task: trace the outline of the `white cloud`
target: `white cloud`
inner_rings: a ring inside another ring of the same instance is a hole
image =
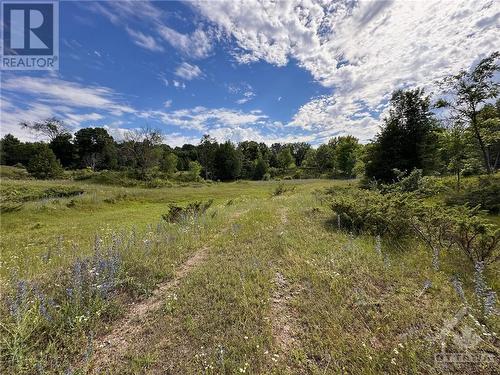
[[[30,140],[34,139],[34,135],[28,133],[19,127],[20,121],[38,121],[49,117],[56,116],[60,118],[72,127],[77,127],[83,123],[102,120],[105,116],[119,116],[136,113],[134,109],[128,105],[121,103],[119,96],[109,88],[101,86],[84,86],[78,83],[64,80],[54,77],[11,76],[2,80],[1,121],[1,134],[11,133],[23,139]],[[23,102],[18,101],[19,96],[24,98]]]
[[[397,87],[421,85],[431,91],[435,80],[467,66],[497,49],[500,38],[500,3],[496,1],[379,1],[339,2],[304,0],[271,3],[255,0],[242,2],[229,1],[199,1],[193,5],[202,15],[217,25],[237,43],[232,53],[239,63],[249,63],[260,60],[279,66],[285,65],[292,59],[311,73],[315,80],[333,90],[329,97],[316,98],[302,106],[290,124],[310,131],[357,135],[366,139],[374,135],[377,129],[377,120],[392,91]]]
[[[178,66],[175,72],[175,75],[186,80],[191,80],[199,77],[202,76],[202,72],[198,66],[190,64],[186,62],[183,62],[182,64]]]
[[[141,113],[141,116],[147,118],[155,118],[167,125],[171,125],[178,126],[185,129],[192,129],[200,131],[205,131],[223,126],[228,127],[236,127],[246,125],[264,124],[267,120],[267,116],[258,111],[245,112],[224,108],[209,109],[204,107],[199,106],[188,109],[181,109],[169,112],[163,111],[148,111]]]
[[[164,48],[160,45],[158,43],[154,37],[145,34],[139,31],[134,30],[126,26],[127,31],[132,38],[135,44],[141,47],[151,51],[155,51],[160,52],[164,51]]]
[[[118,26],[124,27],[131,36],[134,43],[142,47],[152,51],[161,52],[165,50],[159,41],[166,42],[186,56],[191,58],[198,59],[204,58],[210,55],[213,49],[213,41],[219,38],[218,32],[209,27],[200,25],[196,30],[189,34],[183,34],[166,25],[170,16],[168,12],[165,12],[150,1],[139,1],[129,0],[127,1],[89,2],[85,4],[90,10],[107,18],[114,24]],[[137,28],[144,27],[146,20],[149,27],[148,32],[155,35],[149,35],[144,32],[137,31]],[[135,29],[130,28],[129,24],[135,24]]]
[[[167,108],[169,108],[172,104],[172,100],[166,100],[164,103],[164,107]]]
[[[213,48],[209,32],[199,29],[195,30],[192,34],[182,34],[167,26],[163,25],[158,25],[157,30],[160,36],[173,47],[181,51],[183,54],[192,58],[204,58],[210,55]]]
[[[177,81],[178,80],[173,80],[172,82],[174,86],[174,87],[179,88],[185,89],[186,87],[185,83]]]

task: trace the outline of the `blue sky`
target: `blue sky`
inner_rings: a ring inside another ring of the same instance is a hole
[[[390,94],[395,88],[419,86],[436,92],[435,80],[469,66],[498,48],[500,37],[500,3],[493,1],[286,1],[273,4],[262,1],[241,1],[196,2],[148,1],[113,1],[101,2],[65,1],[60,3],[60,69],[54,72],[1,72],[1,134],[12,133],[25,140],[37,139],[36,135],[28,133],[18,127],[19,120],[35,121],[54,115],[64,119],[73,131],[89,126],[103,126],[119,140],[131,129],[147,126],[163,130],[168,144],[196,143],[206,132],[221,140],[230,139],[237,142],[249,138],[268,143],[277,142],[304,141],[317,144],[337,135],[353,134],[365,142],[376,134]]]

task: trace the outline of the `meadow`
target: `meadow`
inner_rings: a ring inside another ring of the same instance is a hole
[[[155,189],[113,186],[70,180],[25,180],[3,178],[1,186],[1,255],[0,264],[1,310],[0,373],[53,373],[272,374],[478,373],[495,373],[498,369],[498,312],[486,313],[478,290],[477,271],[465,255],[455,249],[438,254],[440,267],[424,242],[412,237],[399,240],[343,226],[341,215],[331,208],[349,194],[367,195],[355,180],[240,181],[228,183],[189,183]],[[436,362],[436,353],[483,353],[484,360],[457,364]],[[480,274],[484,286],[492,293],[500,288],[498,263],[490,263]],[[490,215],[487,219],[498,227],[498,216]],[[426,200],[437,201],[443,199],[437,194]]]

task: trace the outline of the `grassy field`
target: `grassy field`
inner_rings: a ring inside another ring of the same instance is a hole
[[[235,374],[279,374],[478,373],[494,373],[498,368],[498,315],[482,317],[475,301],[472,266],[459,254],[442,254],[440,271],[433,270],[431,253],[414,240],[401,245],[363,235],[356,236],[338,229],[324,195],[319,192],[327,188],[355,188],[356,182],[316,180],[283,182],[286,192],[273,196],[279,182],[244,182],[204,184],[157,189],[123,188],[63,181],[48,182],[4,180],[1,186],[2,195],[0,276],[3,305],[2,310],[1,373],[82,373]],[[464,339],[477,352],[487,353],[494,360],[441,367],[435,360],[435,353],[469,351],[457,337]],[[160,220],[170,204],[211,200],[215,203],[203,214],[192,215],[174,224]],[[486,282],[496,292],[500,287],[498,267],[486,269]],[[468,313],[450,326],[465,305]]]

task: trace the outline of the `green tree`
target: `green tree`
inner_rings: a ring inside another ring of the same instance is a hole
[[[311,149],[311,145],[307,143],[303,142],[294,142],[296,143],[291,143],[289,146],[291,150],[291,152],[295,160],[295,164],[298,168],[302,165],[303,161],[306,156],[307,152]]]
[[[480,120],[479,116],[481,108],[491,99],[498,97],[500,88],[500,84],[495,77],[500,70],[500,66],[497,61],[500,57],[500,52],[497,51],[480,61],[478,65],[470,71],[464,70],[455,75],[448,76],[442,81],[441,86],[444,90],[444,94],[448,97],[451,96],[452,100],[444,99],[438,100],[437,107],[450,107],[452,119],[456,122],[460,122],[470,126],[482,155],[485,168],[488,174],[492,173],[493,169],[491,163],[490,152]]]
[[[148,172],[153,168],[158,166],[162,151],[160,147],[163,138],[159,130],[144,128],[139,130],[129,132],[126,136],[126,140],[122,148],[123,150],[133,162],[134,170],[138,178],[145,179],[148,177]]]
[[[284,172],[289,171],[287,170],[291,169],[295,168],[295,160],[293,156],[289,147],[285,147],[278,153],[277,157],[278,165],[280,169]]]
[[[425,163],[430,154],[436,152],[437,146],[434,134],[437,124],[430,109],[430,100],[423,90],[418,88],[413,90],[396,90],[391,97],[389,115],[384,120],[384,125],[371,147],[367,149],[366,164],[365,168],[367,177],[389,182],[395,178],[394,171],[396,169],[408,173],[415,169],[421,169],[428,173],[430,167]]]
[[[15,137],[11,134],[7,134],[0,140],[0,152],[1,164],[6,165],[13,165],[19,162],[19,155],[18,155],[20,148],[21,143],[19,139]]]
[[[492,170],[496,170],[498,168],[500,161],[500,99],[497,100],[495,105],[488,103],[482,108],[479,114],[479,122],[480,132],[483,136],[485,146],[487,149]]]
[[[177,170],[178,157],[172,152],[164,152],[163,156],[160,162],[160,169],[169,176],[173,175]]]
[[[188,170],[190,177],[192,181],[197,181],[200,179],[200,175],[202,170],[202,167],[200,163],[196,161],[190,161],[188,165]]]
[[[76,152],[74,144],[72,142],[72,135],[69,133],[62,133],[55,136],[51,141],[49,145],[52,150],[64,168],[68,168],[72,167],[75,162],[75,156]]]
[[[220,144],[216,152],[215,157],[215,163],[217,178],[224,181],[227,180],[234,180],[240,176],[241,168],[241,155],[237,151],[233,144],[229,140],[226,143]]]
[[[358,141],[358,139],[352,136],[343,136],[337,138],[336,146],[334,151],[336,171],[340,176],[350,178],[355,176],[354,169],[356,164],[358,151],[360,147]]]
[[[447,170],[451,171],[457,177],[457,190],[460,190],[461,184],[461,177],[468,154],[467,150],[468,148],[468,139],[466,129],[462,123],[451,121],[448,127],[440,135],[440,148],[442,155],[442,159],[445,161]]]
[[[203,136],[197,148],[197,152],[198,160],[203,168],[202,172],[205,179],[211,179],[215,174],[215,154],[218,147],[218,144],[214,137],[210,137],[208,134]]]
[[[117,165],[117,153],[115,144],[113,139],[104,128],[97,127],[95,128],[85,128],[81,129],[75,133],[75,138],[74,143],[78,157],[78,161],[81,167],[89,167],[93,169],[114,169]]]
[[[257,158],[255,161],[255,165],[253,178],[256,180],[262,180],[265,174],[268,173],[269,167],[268,163],[267,162],[262,156],[259,151],[259,153]]]
[[[55,178],[61,176],[62,172],[62,168],[54,153],[48,145],[44,143],[40,143],[36,145],[36,152],[35,152],[27,166],[27,171],[37,179],[42,179]]]
[[[320,174],[327,173],[332,173],[335,165],[335,159],[334,146],[332,142],[328,144],[323,144],[319,146],[316,152],[316,165]]]

